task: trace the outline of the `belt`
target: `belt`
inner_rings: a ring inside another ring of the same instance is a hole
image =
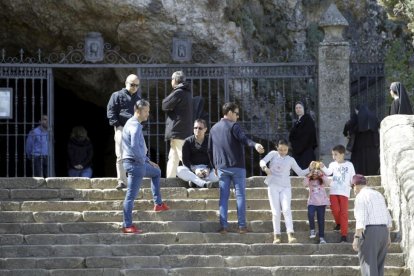
[[[387,227],[387,225],[385,224],[372,224],[370,225],[366,225],[365,228],[377,226],[375,227]]]

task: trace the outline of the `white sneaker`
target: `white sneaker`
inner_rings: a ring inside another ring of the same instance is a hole
[[[315,230],[311,229],[313,230],[310,230],[310,237],[311,239],[316,238],[316,234]]]
[[[320,238],[320,242],[318,243],[322,244],[326,244],[326,242],[324,238]]]

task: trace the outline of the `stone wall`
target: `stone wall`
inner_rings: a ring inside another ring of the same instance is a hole
[[[401,245],[406,255],[406,264],[414,272],[414,164],[413,160],[414,154],[414,116],[402,115],[393,115],[385,118],[381,123],[380,135],[381,141],[381,169],[382,181],[388,201],[388,205],[392,212],[392,215],[396,221],[396,227],[398,228],[401,241]]]

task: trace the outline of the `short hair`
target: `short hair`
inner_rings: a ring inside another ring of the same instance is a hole
[[[143,108],[148,106],[149,108],[150,104],[148,101],[147,101],[143,99],[139,100],[134,104],[134,112],[138,110],[142,110]]]
[[[233,102],[229,102],[225,103],[222,107],[222,111],[223,115],[225,115],[230,111],[234,112],[235,110],[239,108],[237,104]]]
[[[199,119],[201,118],[197,119],[193,122],[195,123],[199,123],[204,125],[204,127],[207,127],[207,124],[205,120],[203,119]]]
[[[332,149],[332,151],[335,151],[341,154],[345,154],[346,150],[344,146],[339,144],[339,145],[334,146]]]
[[[363,175],[359,174],[355,174],[352,179],[352,187],[354,187],[356,185],[365,185],[367,184],[367,180],[366,179]]]
[[[186,81],[186,77],[183,71],[177,71],[172,74],[172,79],[173,81],[174,79],[177,84],[182,83]]]

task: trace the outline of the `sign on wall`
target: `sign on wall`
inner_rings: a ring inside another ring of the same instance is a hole
[[[11,119],[12,117],[12,106],[13,108],[12,101],[12,96],[13,92],[12,88],[0,88],[0,119]]]

